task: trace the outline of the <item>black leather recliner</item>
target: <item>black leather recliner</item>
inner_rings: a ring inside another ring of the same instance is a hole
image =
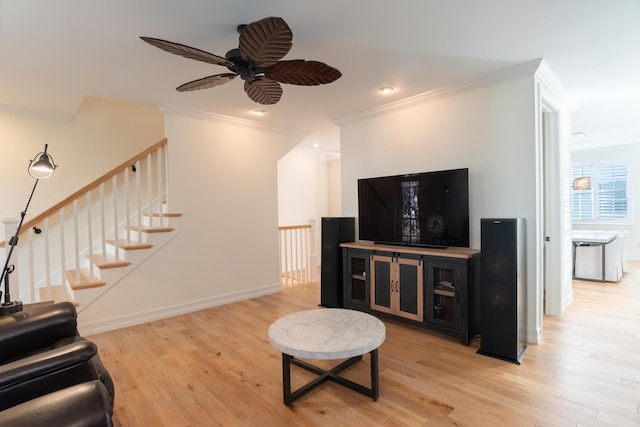
[[[28,426],[39,427],[112,427],[112,409],[110,405],[110,397],[106,388],[101,382],[96,380],[79,384],[56,391],[12,407],[0,412],[0,427],[24,427]]]
[[[0,412],[27,403],[35,406],[39,400],[50,405],[54,402],[59,402],[50,407],[52,414],[59,413],[60,404],[66,399],[50,397],[44,400],[45,396],[60,391],[57,395],[73,394],[72,386],[95,381],[99,381],[105,393],[93,391],[75,392],[76,400],[85,393],[105,395],[109,420],[113,411],[114,388],[111,377],[101,361],[95,344],[79,335],[77,329],[77,313],[73,304],[66,302],[54,304],[44,304],[31,307],[26,307],[24,311],[0,317]],[[11,413],[19,410],[14,408]]]

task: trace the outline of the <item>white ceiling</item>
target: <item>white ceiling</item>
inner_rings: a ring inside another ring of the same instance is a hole
[[[640,1],[636,0],[350,0],[57,0],[0,0],[0,107],[68,119],[74,115],[84,95],[155,105],[165,104],[265,123],[271,126],[302,132],[321,132],[336,119],[456,83],[477,78],[542,57],[575,102],[572,131],[587,134],[587,140],[640,142]],[[246,97],[240,78],[220,87],[193,92],[177,93],[175,87],[190,80],[228,71],[221,67],[168,54],[141,41],[138,36],[155,37],[181,43],[222,56],[238,43],[237,25],[252,22],[267,16],[281,16],[293,31],[293,47],[285,59],[316,59],[338,68],[344,76],[330,85],[307,87],[285,85],[281,102],[272,106],[259,106]],[[389,85],[396,87],[392,95],[383,98],[376,89]],[[249,113],[259,107],[268,113],[258,119]]]

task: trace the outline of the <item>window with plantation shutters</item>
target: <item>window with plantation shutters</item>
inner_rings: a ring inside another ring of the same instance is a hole
[[[571,189],[571,204],[572,220],[601,222],[614,221],[621,221],[627,218],[628,207],[627,188],[628,180],[627,165],[623,162],[616,163],[598,163],[591,165],[572,166],[571,175],[572,183],[575,178],[582,176],[588,176],[592,179],[590,188],[585,190]]]
[[[608,164],[606,165],[599,165],[597,169],[597,215],[599,220],[621,220],[627,218],[627,168],[625,164]]]

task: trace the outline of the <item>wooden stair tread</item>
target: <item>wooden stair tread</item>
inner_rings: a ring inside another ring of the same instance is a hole
[[[165,217],[172,217],[170,218],[181,217],[182,215],[182,213],[174,212],[170,212],[166,213],[162,213],[162,216]],[[150,215],[154,217],[160,217],[160,213],[155,213],[155,212]],[[150,216],[148,213],[146,213],[142,215],[147,217]]]
[[[127,245],[127,240],[123,239],[116,240],[118,241],[112,240],[107,240],[107,244],[108,243],[121,249],[126,250],[134,250],[149,249],[153,247],[151,244],[134,241],[132,241]]]
[[[116,268],[129,266],[132,263],[125,261],[121,260],[117,260],[114,256],[110,255],[100,254],[94,254],[91,259],[92,263],[97,267],[101,269]]]
[[[140,228],[136,226],[133,226],[129,229],[136,231],[144,232],[149,233],[156,233],[171,232],[175,229],[171,227],[144,227]]]
[[[88,269],[81,269],[80,272],[79,278],[76,277],[76,270],[67,270],[65,273],[66,280],[67,280],[73,290],[76,290],[92,288],[104,286],[107,282],[91,279],[90,273]]]

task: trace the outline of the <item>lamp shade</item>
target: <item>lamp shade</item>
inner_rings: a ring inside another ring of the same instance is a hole
[[[52,157],[47,152],[48,145],[45,143],[45,150],[35,156],[33,160],[30,160],[28,170],[29,174],[34,178],[39,179],[44,179],[50,177],[54,173],[57,166],[54,162]]]
[[[584,176],[582,177],[574,178],[573,187],[576,190],[585,190],[590,189],[590,177],[588,176]]]

